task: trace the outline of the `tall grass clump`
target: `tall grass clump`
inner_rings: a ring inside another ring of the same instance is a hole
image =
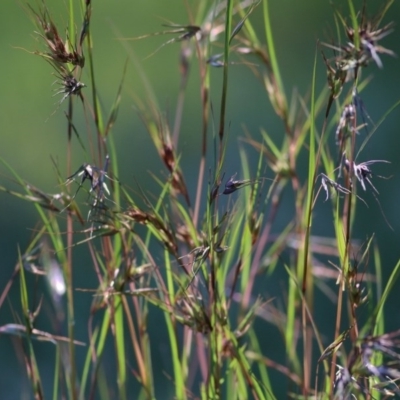
[[[122,73],[111,108],[106,110],[101,103],[102,82],[96,79],[95,48],[102,45],[92,36],[91,25],[97,10],[92,1],[67,1],[67,27],[55,22],[50,5],[43,1],[26,8],[35,25],[38,48],[31,52],[41,57],[56,76],[57,113],[66,113],[65,153],[65,172],[54,160],[57,194],[50,194],[25,181],[4,156],[0,160],[11,181],[18,183],[19,191],[1,185],[1,190],[33,204],[39,217],[30,245],[20,249],[13,274],[1,293],[0,307],[11,307],[15,319],[0,327],[0,333],[11,335],[16,343],[15,352],[32,386],[20,390],[33,398],[106,399],[217,399],[334,398],[381,399],[399,395],[400,363],[400,330],[388,331],[384,316],[386,301],[396,283],[400,262],[393,266],[389,278],[384,280],[376,237],[356,237],[359,207],[377,208],[389,232],[392,228],[380,203],[379,191],[389,190],[384,181],[372,180],[376,170],[390,172],[389,159],[363,157],[371,139],[397,103],[375,124],[362,95],[368,88],[371,67],[379,75],[385,62],[396,62],[393,51],[384,47],[385,40],[395,27],[386,21],[392,1],[383,2],[379,14],[370,17],[365,1],[359,9],[349,0],[344,12],[332,6],[335,35],[316,42],[307,95],[288,97],[272,30],[269,0],[183,2],[188,16],[183,25],[168,23],[158,32],[145,32],[138,38],[117,37],[127,54],[127,64],[112,67]],[[116,124],[128,68],[133,68],[146,87],[146,96],[133,95],[134,106],[159,158],[147,176],[156,184],[151,192],[134,180],[119,179],[124,163],[116,145]],[[237,152],[233,156],[230,119],[231,73],[235,63],[251,69],[282,128],[280,137],[269,133],[268,117],[258,132],[245,131]],[[180,63],[176,71],[162,71],[166,80],[170,72],[180,79],[174,118],[161,108],[145,69],[132,50],[137,41],[145,41],[151,36],[163,36],[163,44],[149,52],[150,60],[173,46],[180,48]],[[183,124],[188,83],[192,65],[198,74],[199,125],[192,128],[202,140],[196,154],[189,154],[182,145],[187,139]],[[54,356],[53,376],[43,373],[39,341],[49,342],[46,349]],[[85,248],[88,287],[77,286],[74,276],[83,263],[75,254]],[[76,325],[83,308],[82,295],[89,301],[87,326]],[[13,285],[19,288],[20,299],[5,301]],[[77,147],[84,156],[80,165],[73,165],[73,152]],[[319,311],[322,307],[333,311],[329,324]],[[184,166],[191,158],[199,161],[190,174]],[[312,225],[322,215],[323,234]],[[327,84],[319,88],[318,77],[327,74]],[[47,327],[44,331],[37,323],[38,315]],[[238,170],[230,171],[233,157]],[[75,116],[82,112],[85,125]]]

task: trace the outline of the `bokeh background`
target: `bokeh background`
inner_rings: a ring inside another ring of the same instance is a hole
[[[51,157],[58,162],[61,172],[66,171],[66,102],[57,108],[58,98],[53,96],[55,78],[49,65],[30,52],[43,49],[34,34],[35,28],[24,4],[16,0],[3,0],[0,6],[0,51],[3,59],[0,77],[0,156],[10,163],[25,180],[46,192],[57,193],[59,189]],[[115,1],[93,0],[92,30],[97,84],[106,116],[115,97],[129,49],[134,52],[147,75],[161,107],[172,123],[179,86],[179,44],[166,45],[150,58],[146,58],[167,39],[161,36],[133,42],[121,42],[118,37],[135,37],[164,29],[161,25],[167,21],[183,25],[189,22],[184,0],[121,0]],[[328,1],[270,0],[272,27],[286,92],[289,97],[294,90],[303,96],[309,93],[317,39],[329,40],[334,31],[333,10]],[[386,119],[360,156],[360,160],[387,159],[392,163],[377,165],[378,174],[393,177],[388,180],[373,179],[380,193],[379,201],[394,230],[389,229],[374,198],[367,195],[368,208],[360,205],[354,234],[363,242],[374,233],[382,255],[385,280],[399,258],[400,150],[400,111],[396,109]],[[120,181],[133,186],[136,179],[143,188],[151,191],[154,184],[149,171],[159,174],[163,170],[152,144],[135,110],[133,97],[146,98],[144,87],[134,65],[130,62],[122,94],[123,98],[118,119],[113,131],[119,155]],[[262,126],[277,140],[284,135],[282,126],[270,107],[265,91],[246,65],[233,64],[229,79],[227,118],[230,125],[230,141],[225,172],[229,176],[241,171],[237,152],[244,125],[255,138]],[[38,218],[33,205],[0,192],[0,293],[9,280],[18,257],[18,249],[24,250],[32,237]],[[201,142],[201,114],[197,67],[193,65],[189,80],[180,147],[185,178],[194,193]],[[383,54],[384,70],[372,65],[367,71],[373,79],[361,96],[367,109],[375,123],[400,97],[400,60]],[[0,399],[13,399],[19,396],[21,379],[25,379],[25,371],[16,356],[10,337],[0,336]],[[382,41],[383,45],[400,55],[400,3],[396,1],[383,22],[395,21],[394,32]],[[90,286],[90,275],[86,251],[78,248],[74,252],[76,286]],[[10,291],[10,301],[0,308],[0,326],[15,321],[13,312],[20,313],[18,284]],[[400,327],[399,298],[395,287],[386,310],[387,323],[393,330]],[[328,204],[316,214],[314,221],[315,234],[332,235]],[[67,6],[64,1],[49,0],[47,4],[60,28],[68,26]],[[54,355],[47,344],[41,344],[40,365],[44,376],[54,368]],[[212,98],[218,108],[221,70],[212,71]],[[325,67],[318,56],[317,88],[318,92],[326,85]],[[77,169],[87,159],[77,144],[73,151],[73,169]],[[91,299],[89,294],[77,294],[76,309],[88,309]],[[8,172],[0,166],[0,184],[15,188]],[[86,326],[87,314],[77,313],[77,335],[80,340],[79,326]],[[368,1],[368,13],[373,14],[383,1]],[[75,123],[84,137],[85,123],[83,117],[78,115]],[[339,8],[346,10],[346,1],[335,1]],[[265,289],[266,297],[274,295],[273,287]],[[320,313],[329,321],[329,311],[321,309]],[[52,383],[50,379],[45,390],[50,395]],[[252,17],[256,21],[261,19],[256,9]],[[197,2],[187,0],[189,7]],[[266,341],[274,340],[268,333]],[[169,398],[160,392],[159,398]],[[79,1],[75,5],[79,13]],[[283,209],[280,218],[285,219]],[[84,74],[82,80],[89,81]]]

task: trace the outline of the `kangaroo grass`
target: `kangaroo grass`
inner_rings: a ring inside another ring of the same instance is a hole
[[[100,105],[101,80],[95,79],[94,49],[101,48],[93,36],[91,21],[100,17],[89,1],[80,2],[80,19],[76,17],[73,0],[68,1],[68,29],[56,23],[44,1],[29,9],[42,49],[31,52],[45,60],[57,77],[58,108],[66,108],[66,172],[54,163],[59,193],[51,194],[25,181],[2,156],[0,160],[15,187],[0,184],[0,191],[34,204],[40,220],[30,244],[19,255],[12,275],[0,296],[0,308],[9,296],[14,319],[0,327],[0,332],[19,340],[32,396],[43,400],[51,381],[45,378],[36,341],[51,342],[55,347],[51,397],[75,399],[98,398],[255,399],[296,398],[376,399],[399,395],[399,329],[388,333],[384,310],[399,275],[399,262],[385,283],[375,234],[361,240],[354,235],[359,218],[358,205],[382,208],[377,196],[387,190],[384,180],[372,180],[373,170],[388,171],[390,161],[379,155],[364,158],[370,139],[400,102],[396,103],[378,120],[361,98],[369,89],[370,78],[363,76],[371,65],[379,71],[394,53],[381,44],[393,30],[392,24],[381,25],[393,1],[387,1],[376,18],[368,18],[366,1],[359,11],[352,0],[348,0],[348,17],[333,7],[337,39],[317,43],[308,95],[302,96],[295,90],[288,101],[271,22],[274,18],[269,1],[184,1],[188,20],[166,25],[166,29],[126,38],[114,27],[128,61],[114,69],[122,75],[110,111]],[[122,181],[118,175],[127,161],[122,159],[116,143],[119,110],[123,101],[128,67],[141,77],[145,94],[136,93],[131,99],[154,148],[160,170],[148,171],[154,189],[136,184],[136,170]],[[279,135],[272,135],[269,120],[253,134],[244,120],[244,136],[236,156],[231,155],[232,134],[230,101],[232,93],[231,68],[246,68],[253,73],[281,124]],[[179,84],[173,121],[159,105],[158,92],[132,47],[136,41],[162,35],[170,36],[145,59],[147,64],[178,48],[180,57],[175,74]],[[187,154],[181,145],[188,141],[184,121],[191,68],[197,62],[200,125],[190,128],[202,138],[197,154]],[[78,143],[85,158],[72,166],[73,141]],[[46,283],[38,298],[28,282],[29,278]],[[77,107],[84,111],[87,135],[74,115]],[[82,296],[92,301],[85,309],[85,327],[81,327]],[[327,76],[325,88],[319,88],[317,78],[324,69]],[[19,284],[19,303],[11,299],[11,287]],[[77,287],[79,269],[84,267],[88,277]],[[199,160],[194,173],[185,167],[191,158]],[[50,326],[42,329],[37,326],[39,313]],[[318,236],[316,224],[322,220],[325,234]],[[322,308],[329,310],[330,322],[317,311]],[[368,204],[370,191],[378,203]]]

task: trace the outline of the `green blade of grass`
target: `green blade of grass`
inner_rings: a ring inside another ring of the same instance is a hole
[[[59,383],[60,365],[61,359],[60,352],[60,348],[61,347],[57,346],[56,351],[55,363],[54,372],[53,392],[53,400],[57,400],[59,398],[58,394],[59,390]]]
[[[356,49],[359,49],[360,47],[360,40],[359,29],[356,12],[355,11],[353,3],[353,0],[348,0],[348,4],[353,27],[354,39],[354,45]]]
[[[170,347],[172,360],[171,360],[174,373],[174,381],[176,398],[183,400],[187,398],[185,388],[185,379],[181,365],[181,361],[179,355],[177,339],[174,323],[172,315],[168,312],[164,312],[165,319],[170,343]],[[165,249],[164,254],[164,258],[167,276],[167,283],[169,299],[170,304],[174,304],[174,290],[172,278],[172,274],[171,265],[169,261],[169,254]]]
[[[223,83],[221,96],[220,107],[220,113],[219,136],[220,144],[222,143],[225,131],[226,105],[227,100],[228,80],[228,68],[229,62],[230,42],[232,27],[232,18],[233,4],[233,0],[227,0],[225,19],[225,30],[224,53],[223,76]]]
[[[257,363],[261,379],[262,385],[265,389],[266,394],[268,399],[275,400],[276,398],[274,395],[273,385],[269,377],[267,368],[265,364],[261,360]],[[261,348],[256,334],[254,329],[249,329],[249,336],[251,344],[251,347],[255,353],[255,354],[260,355],[262,354]]]
[[[81,383],[80,387],[79,398],[80,400],[84,400],[86,398],[85,393],[86,388],[88,381],[90,370],[92,358],[92,352],[93,350],[92,345],[90,345],[87,352],[82,372],[81,379]],[[95,342],[96,343],[99,331],[98,327],[96,327],[93,332],[91,339],[94,347]]]
[[[400,275],[400,259],[393,269],[387,282],[381,298],[379,299],[378,303],[375,308],[373,313],[370,317],[369,322],[366,326],[363,334],[359,334],[362,336],[366,336],[369,332],[369,331],[373,330],[375,326],[380,319],[383,313],[383,309],[387,299],[389,295],[392,291],[394,285],[396,281]]]
[[[281,76],[277,58],[275,48],[271,26],[271,19],[269,11],[269,0],[263,0],[263,19],[265,30],[266,39],[268,48],[268,52],[273,73],[275,77],[279,90],[282,95],[284,94],[284,88]],[[284,106],[286,110],[286,100]]]

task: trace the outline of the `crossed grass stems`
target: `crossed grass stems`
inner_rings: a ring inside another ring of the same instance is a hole
[[[344,52],[335,61],[339,73],[342,85],[352,78],[356,81],[359,68],[367,66],[370,60],[374,61],[381,69],[383,65],[377,53],[380,52],[393,55],[391,51],[377,45],[376,42],[391,32],[390,25],[374,31],[374,25],[368,21],[364,27],[362,21],[359,34],[361,39],[361,51],[357,51],[354,43],[350,42],[342,48],[330,46],[339,52]],[[389,163],[385,160],[370,160],[358,164],[354,161],[350,161],[343,152],[344,167],[347,175],[351,177],[348,188],[328,178],[326,174],[321,173],[321,184],[326,193],[326,201],[329,197],[328,185],[340,193],[348,195],[353,192],[353,177],[360,183],[363,190],[367,191],[367,184],[374,194],[380,194],[371,181],[372,173],[370,166],[378,162]],[[361,99],[358,94],[356,84],[353,89],[352,102],[344,106],[336,131],[336,143],[341,151],[345,146],[347,141],[354,140],[360,128],[356,125],[358,108],[364,122],[362,127],[366,127],[365,116],[372,122],[364,107]],[[389,377],[389,383],[396,387],[394,380],[398,379],[400,375],[395,369],[382,366],[376,367],[371,364],[371,360],[373,353],[371,349],[382,340],[383,336],[373,340],[365,339],[361,348],[362,365],[370,375],[378,377],[385,382]],[[351,393],[354,385],[359,392],[367,392],[367,388],[362,388],[350,374],[348,369],[339,366],[335,385],[338,396],[342,396],[344,392]],[[198,272],[209,256],[210,246],[205,244],[193,249],[189,254],[193,255],[191,265],[192,277],[186,289],[190,286]],[[189,39],[201,31],[199,27],[188,26],[179,28],[171,33],[182,33],[177,39],[172,39],[163,44],[160,48],[176,41]],[[229,195],[247,184],[252,184],[252,180],[240,181],[235,181],[233,175],[226,183],[222,194]],[[204,332],[212,329],[207,317],[204,329],[203,317],[207,315],[204,311],[200,317],[195,317],[197,329]],[[360,305],[361,294],[364,290],[358,281],[351,292],[357,300],[353,304]],[[354,32],[346,26],[346,32],[350,40],[354,41]],[[219,55],[208,58],[207,62],[213,66],[219,66],[213,62]],[[328,82],[332,85],[332,69],[328,67]],[[221,252],[226,251],[227,247],[218,245],[214,251]],[[398,357],[393,351],[376,346],[382,351]],[[396,347],[396,341],[389,341],[389,346]],[[95,189],[98,185],[92,183],[91,190]],[[96,199],[93,207],[102,200]],[[331,93],[332,98],[336,98],[337,94]],[[365,202],[357,193],[356,197]],[[329,113],[330,101],[327,110],[327,116]],[[339,169],[339,177],[342,169],[340,164]],[[201,296],[195,299],[202,302]],[[388,336],[396,337],[396,333]],[[350,329],[345,332],[346,337]],[[191,317],[186,320],[191,321]],[[369,343],[369,347],[364,344]],[[363,302],[367,299],[363,298]]]
[[[284,181],[291,181],[294,188],[300,189],[292,155],[279,152],[268,137],[261,143],[248,138],[248,142],[261,153],[256,177],[239,180],[234,174],[224,182],[223,168],[226,144],[224,135],[225,103],[222,99],[219,133],[219,151],[209,183],[203,227],[198,228],[198,195],[194,212],[176,151],[177,136],[175,128],[172,139],[168,126],[157,110],[151,115],[143,113],[143,119],[169,175],[166,184],[159,181],[162,193],[155,205],[141,189],[140,195],[145,207],[139,207],[116,177],[108,172],[112,162],[104,145],[98,153],[106,154],[103,168],[87,162],[65,180],[65,186],[78,180],[78,187],[72,197],[67,194],[47,195],[30,186],[31,200],[52,211],[61,211],[84,222],[76,202],[77,193],[89,181],[89,212],[85,222],[92,225],[85,233],[90,235],[85,239],[69,246],[87,243],[93,252],[94,239],[99,238],[110,245],[106,238],[121,235],[128,261],[109,274],[97,292],[92,310],[116,307],[115,298],[122,294],[142,297],[162,310],[174,321],[208,337],[212,346],[217,337],[224,338],[220,355],[213,354],[217,361],[210,369],[207,393],[217,395],[220,391],[221,366],[225,357],[238,362],[252,392],[258,399],[263,391],[272,394],[249,370],[247,362],[240,356],[239,344],[251,329],[251,322],[264,310],[274,308],[258,300],[249,307],[257,268],[252,266],[247,287],[240,293],[239,285],[244,253],[238,253],[238,260],[221,287],[217,277],[225,259],[236,252],[229,246],[237,229],[235,219],[241,218],[235,205],[221,215],[219,198],[243,191],[250,206],[245,208],[255,260],[262,261],[262,250],[269,239],[270,231],[279,203]],[[335,367],[338,354],[343,364],[331,369],[331,389],[336,397],[368,396],[371,390],[387,394],[399,393],[396,382],[400,377],[398,365],[400,358],[397,352],[399,332],[374,334],[379,311],[375,311],[365,330],[358,327],[357,309],[367,302],[367,273],[358,271],[362,263],[365,270],[372,238],[367,242],[360,262],[350,257],[354,243],[351,237],[351,213],[353,196],[367,204],[357,190],[357,181],[364,192],[370,191],[378,202],[378,191],[372,182],[372,167],[377,163],[389,163],[385,160],[357,161],[356,148],[364,130],[367,134],[358,151],[363,149],[376,128],[368,114],[358,91],[361,80],[361,71],[372,63],[384,67],[379,54],[394,54],[378,43],[392,31],[392,24],[379,28],[389,3],[374,20],[367,20],[365,6],[351,27],[338,11],[336,16],[343,26],[347,40],[345,44],[321,44],[334,52],[334,59],[328,59],[322,50],[322,57],[327,69],[329,96],[322,135],[324,135],[332,106],[336,103],[340,116],[335,132],[338,163],[322,162],[327,171],[319,173],[320,187],[312,202],[313,207],[322,188],[335,206],[342,204],[345,251],[340,254],[343,265],[337,275],[340,286],[349,293],[350,327],[341,333],[336,326],[335,341],[321,353],[320,365],[330,356]],[[290,122],[284,94],[279,85],[279,72],[252,32],[249,18],[261,3],[244,1],[234,10],[228,4],[211,10],[202,26],[169,24],[169,30],[156,33],[178,35],[160,46],[151,56],[167,45],[182,42],[183,66],[190,61],[185,50],[194,41],[199,60],[210,67],[227,68],[229,47],[255,72],[256,65],[242,58],[248,54],[255,55],[268,72],[264,77],[272,105],[284,123],[289,143],[297,140],[293,133],[296,129]],[[71,108],[73,96],[79,96],[83,105],[87,101],[82,93],[85,86],[77,77],[85,66],[83,47],[85,39],[90,40],[89,27],[92,6],[88,0],[77,46],[72,45],[71,38],[62,39],[46,7],[39,13],[32,11],[47,49],[47,52],[34,52],[51,64],[59,78],[61,102],[68,99]],[[151,235],[166,250],[165,263],[171,255],[176,264],[171,283],[166,281],[152,255],[146,251]],[[228,26],[234,14],[240,19],[237,25],[230,28],[221,62],[221,54],[210,55],[208,39],[215,42]],[[236,328],[231,330],[228,323],[230,305],[240,297],[243,312]],[[262,191],[266,178],[261,176],[262,155],[276,175],[266,196]],[[286,375],[301,388],[303,395],[321,395],[300,378],[287,371]],[[115,108],[102,134],[99,126],[99,141],[104,143],[116,117]],[[34,320],[37,313],[33,313],[28,327],[21,326],[19,333],[35,335]],[[123,209],[113,195],[113,190],[123,192],[129,206]],[[145,254],[148,262],[136,266],[135,246]],[[348,356],[337,351],[347,338],[351,338],[351,349]],[[340,104],[339,99],[344,87],[351,85],[348,103]],[[271,198],[272,208],[265,225],[261,224],[267,203]],[[208,122],[208,97],[203,97],[204,127]],[[144,225],[148,232],[143,240],[136,232],[136,225]],[[290,231],[277,242],[297,236]],[[278,259],[285,246],[281,246],[272,257]],[[9,324],[5,333],[19,330]],[[324,153],[320,137],[318,155]],[[172,212],[164,203],[168,196]],[[55,201],[60,201],[63,208],[53,206]],[[26,253],[22,259],[31,259],[31,253]],[[67,118],[72,132],[71,113]],[[141,381],[146,382],[145,375],[141,370]],[[186,68],[181,68],[184,83]],[[281,372],[286,370],[274,364]]]

